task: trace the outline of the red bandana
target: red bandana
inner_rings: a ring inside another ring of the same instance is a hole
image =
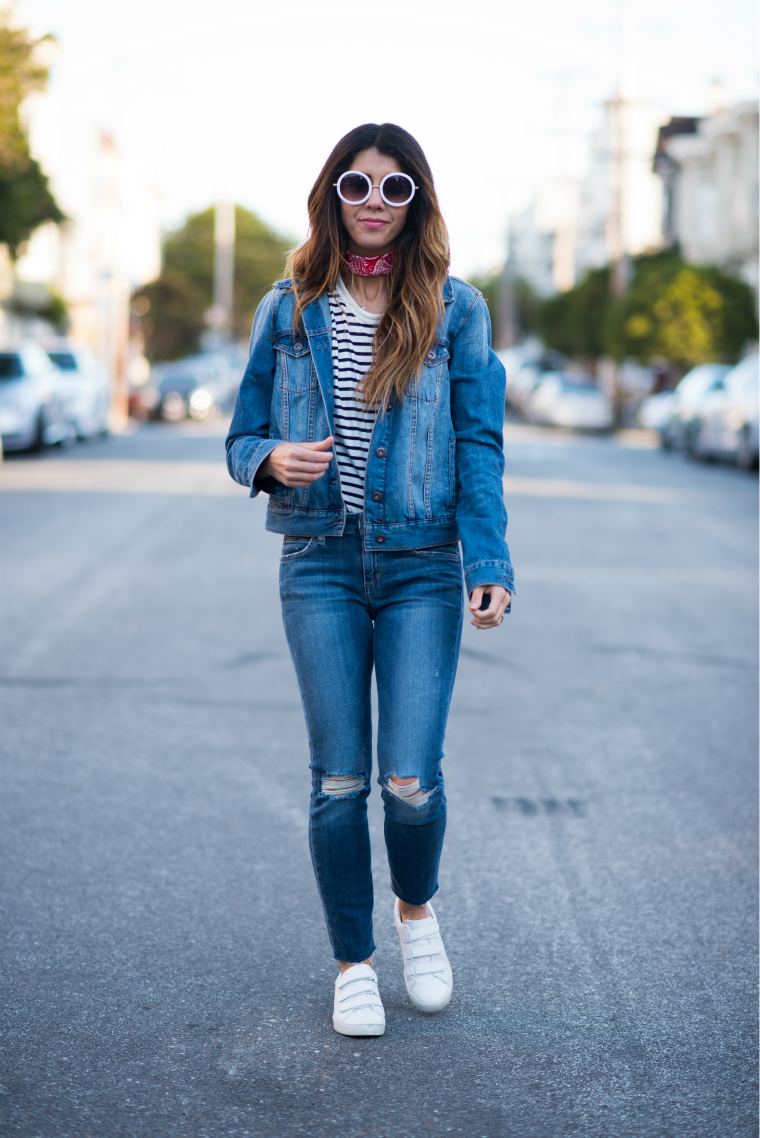
[[[351,272],[357,275],[370,276],[386,275],[390,272],[394,258],[394,252],[392,251],[380,256],[367,258],[354,255],[350,252],[346,252],[346,262]]]

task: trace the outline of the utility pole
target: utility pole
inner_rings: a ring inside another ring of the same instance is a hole
[[[620,0],[620,52],[619,75],[615,94],[609,103],[610,204],[605,235],[610,269],[610,293],[616,300],[624,297],[628,287],[630,265],[627,250],[627,186],[626,182],[628,149],[629,106],[636,93],[638,65],[638,0]],[[616,425],[622,426],[624,397],[619,364],[613,367],[612,388]]]
[[[235,204],[228,202],[218,202],[215,207],[214,241],[215,245],[214,274],[214,324],[223,341],[230,341],[232,333],[234,278],[235,220]]]

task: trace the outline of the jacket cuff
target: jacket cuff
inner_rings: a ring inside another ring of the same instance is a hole
[[[285,440],[271,439],[262,441],[249,462],[248,472],[250,497],[255,498],[262,491],[270,493],[278,484],[275,478],[265,477],[259,480],[259,485],[255,485],[256,476],[261,466],[275,448]]]
[[[480,561],[464,567],[465,580],[468,596],[470,596],[474,588],[485,585],[501,586],[514,595],[515,591],[514,584],[514,574],[511,564],[507,561]]]

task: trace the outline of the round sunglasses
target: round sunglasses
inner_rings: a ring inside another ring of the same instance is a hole
[[[382,178],[379,186],[374,186],[369,175],[356,171],[349,171],[342,174],[334,185],[341,200],[347,204],[360,205],[368,201],[374,188],[378,188],[382,199],[388,206],[399,207],[407,205],[411,202],[418,187],[414,183],[410,175],[399,173],[389,174]]]

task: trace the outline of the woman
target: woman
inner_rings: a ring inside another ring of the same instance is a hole
[[[396,927],[401,940],[407,993],[420,1011],[438,1012],[451,998],[452,977],[431,899],[434,893],[447,815],[440,759],[460,644],[463,603],[461,542],[472,623],[480,630],[501,625],[513,586],[502,491],[505,372],[491,350],[487,307],[475,288],[448,275],[448,242],[428,163],[416,140],[398,126],[367,124],[346,134],[330,155],[309,196],[310,234],[288,260],[289,279],[278,283],[260,305],[253,323],[250,352],[227,442],[228,468],[236,482],[269,494],[266,528],[284,534],[279,587],[285,628],[301,692],[309,737],[313,777],[309,845],[332,946],[341,972],[336,980],[333,1025],[343,1035],[382,1035],[385,1023],[373,961],[373,893],[366,808],[372,765],[370,683],[374,665],[379,705],[377,754]]]

